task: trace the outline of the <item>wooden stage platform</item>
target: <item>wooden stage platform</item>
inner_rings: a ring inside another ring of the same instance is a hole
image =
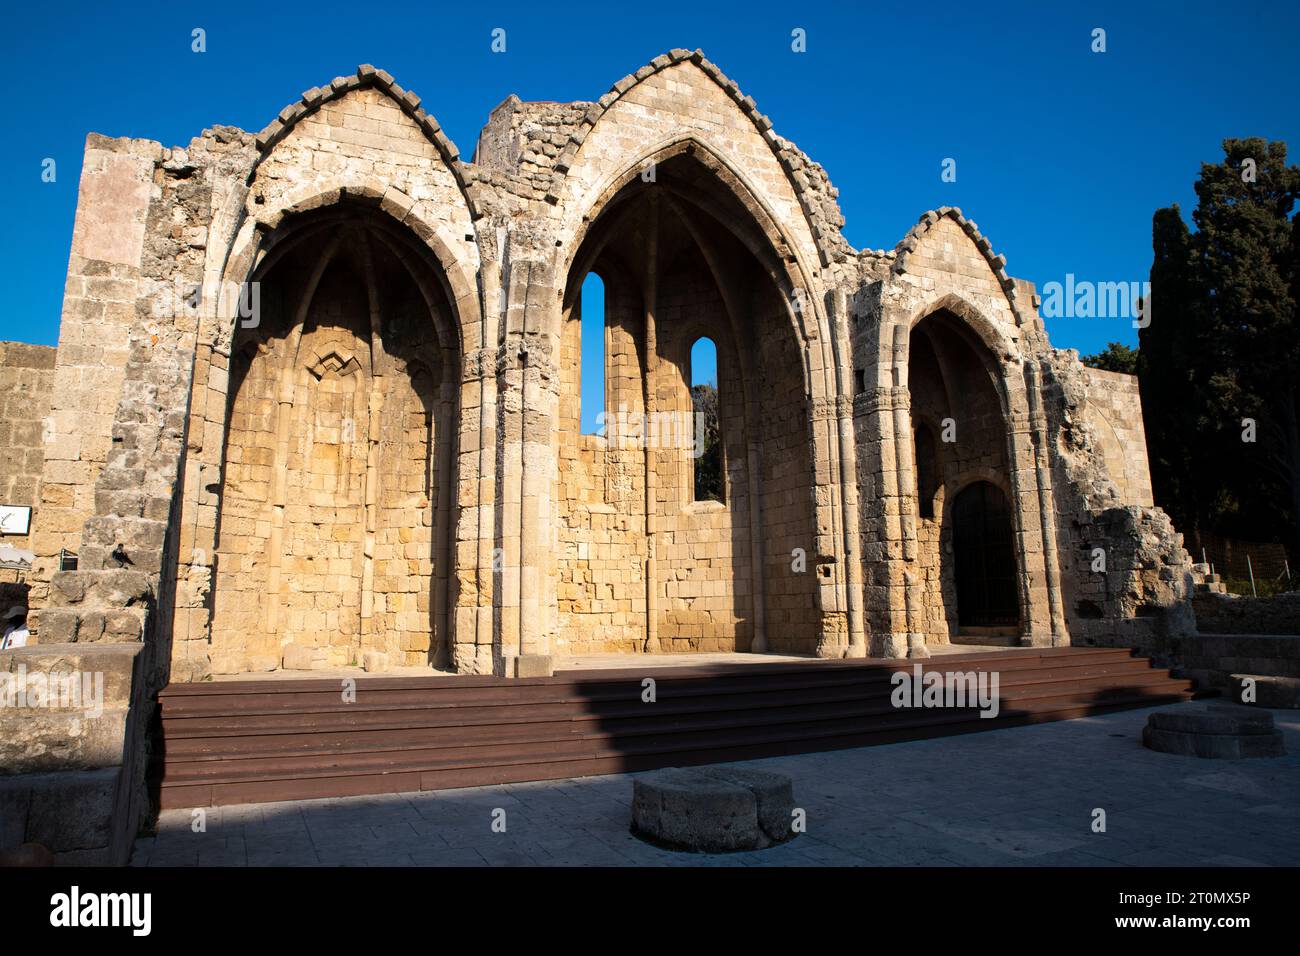
[[[631,771],[861,746],[988,730],[1189,699],[1194,687],[1123,648],[950,649],[927,660],[824,660],[713,655],[730,659],[695,662],[640,657],[557,671],[554,677],[519,679],[467,676],[368,676],[355,680],[355,700],[346,699],[339,676],[238,680],[170,685],[161,692],[150,781],[162,809],[449,788]],[[925,672],[998,675],[998,715],[987,719],[972,707],[895,707],[895,671],[911,674],[918,663]],[[646,677],[654,680],[654,702],[644,701]]]

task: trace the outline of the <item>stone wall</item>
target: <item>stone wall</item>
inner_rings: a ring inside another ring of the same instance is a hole
[[[1289,592],[1269,597],[1259,598],[1209,592],[1195,594],[1193,601],[1197,630],[1204,634],[1229,635],[1300,635],[1300,592]]]
[[[1086,368],[1088,398],[1086,405],[1085,423],[1093,432],[1093,439],[1104,462],[1106,473],[1114,483],[1119,501],[1149,508],[1154,506],[1148,456],[1137,376]]]
[[[36,557],[33,570],[32,607],[43,607],[61,549],[78,552],[83,524],[96,513],[95,486],[108,455],[131,335],[137,330],[147,333],[146,315],[137,306],[147,220],[156,167],[163,154],[158,143],[93,135],[87,136],[60,326],[58,352],[47,425],[40,505],[31,540]],[[32,624],[39,629],[39,614],[34,614]]]
[[[1117,455],[1117,437],[1143,435],[1141,414],[1132,377],[1088,369],[1079,362],[1076,351],[1049,351],[1042,362],[1046,401],[1056,451],[1051,464],[1063,494],[1059,525],[1064,600],[1074,643],[1133,647],[1163,655],[1171,636],[1194,631],[1190,600],[1195,582],[1191,558],[1167,513],[1140,501],[1149,500],[1150,481],[1144,444],[1130,437],[1123,456]],[[1124,474],[1117,473],[1121,456],[1126,461]]]
[[[768,403],[761,407],[748,395],[751,468],[751,498],[763,505],[755,543],[761,548],[762,614],[771,619],[771,635],[784,635],[790,646],[829,656],[846,654],[853,640],[861,641],[861,616],[855,616],[845,591],[859,570],[847,559],[845,521],[856,527],[857,515],[844,510],[844,493],[830,490],[843,473],[841,462],[852,457],[845,404],[836,398],[844,382],[831,353],[840,347],[825,308],[825,289],[817,265],[843,256],[844,244],[835,229],[823,229],[826,216],[839,216],[816,167],[802,159],[730,80],[699,54],[673,50],[617,83],[586,112],[582,124],[553,163],[555,175],[550,195],[559,216],[554,235],[564,262],[571,263],[591,220],[616,198],[685,154],[708,173],[708,182],[692,183],[685,195],[697,199],[702,192],[713,201],[711,212],[732,228],[755,231],[761,259],[782,301],[742,302],[740,297],[770,288],[753,278],[734,288],[724,288],[742,355],[754,355],[747,380]],[[762,365],[802,378],[793,394],[773,375],[774,388],[764,391]],[[719,275],[733,259],[719,258],[709,268]],[[708,217],[694,216],[691,222],[707,233]],[[662,540],[649,547],[657,563]],[[828,493],[815,495],[812,488],[824,482]],[[790,328],[793,336],[783,339],[776,328]],[[761,325],[745,328],[746,313]],[[655,583],[656,597],[663,598],[664,584]],[[794,464],[810,451],[808,466]]]
[[[108,682],[104,711],[82,736],[96,747],[92,766],[74,745],[39,769],[4,780],[5,799],[50,810],[28,818],[45,822],[25,836],[68,851],[70,861],[122,864],[149,805],[144,781],[149,752],[147,733],[156,692],[170,675],[176,599],[179,488],[195,353],[191,289],[200,283],[213,204],[223,193],[213,182],[228,173],[219,155],[240,144],[220,131],[190,146],[196,154],[213,153],[193,166],[185,150],[163,150],[158,144],[90,138],[82,189],[52,406],[53,436],[47,447],[39,541],[66,540],[79,555],[79,570],[51,572],[34,645],[13,652],[5,663],[52,669],[71,658],[76,672],[117,672],[122,678]],[[106,381],[93,373],[82,378],[77,363],[97,346],[114,388],[109,430],[102,435],[89,433]],[[46,717],[40,709],[14,709],[5,715],[9,740],[41,740]],[[72,522],[85,498],[92,504],[76,535],[49,519],[50,503],[62,502],[58,521]],[[67,404],[60,383],[85,402],[84,416],[58,417]],[[126,340],[120,366],[107,349],[116,334]],[[87,489],[72,480],[83,471],[97,474]],[[61,499],[49,489],[71,481],[72,494]],[[80,256],[78,252],[133,260],[129,263]],[[118,332],[102,323],[128,317]],[[94,321],[100,338],[88,341]],[[118,278],[100,285],[106,271]],[[72,714],[69,729],[85,718]]]
[[[604,285],[605,395],[588,397],[612,414],[601,435],[581,433],[581,337],[583,320],[580,297],[575,300],[561,335],[557,507],[557,590],[558,612],[555,651],[560,654],[638,652],[644,649],[646,634],[645,552],[647,548],[645,451],[636,443],[618,441],[619,421],[644,415],[643,364],[638,344],[644,326],[639,294],[612,275]]]
[[[39,485],[44,463],[44,430],[53,388],[56,352],[52,347],[13,342],[0,342],[0,504],[35,506],[39,498]],[[23,549],[29,548],[30,535],[0,534],[0,543]]]
[[[1218,690],[1231,699],[1270,708],[1300,708],[1300,634],[1265,634],[1201,633],[1175,636],[1171,639],[1168,660],[1181,674],[1195,681],[1199,687]]]
[[[560,616],[554,651],[560,654],[639,652],[646,646],[646,493],[647,471],[653,472],[654,497],[650,505],[656,526],[656,569],[663,597],[654,607],[654,639],[664,652],[745,650],[753,637],[750,482],[742,379],[730,333],[717,322],[725,307],[709,280],[697,270],[665,280],[655,320],[664,331],[657,339],[655,371],[645,389],[639,347],[646,327],[636,308],[641,298],[611,275],[606,287],[606,392],[604,405],[610,416],[604,435],[579,435],[581,303],[571,310],[562,338],[562,394],[558,452],[560,464],[558,593]],[[724,449],[724,501],[694,501],[692,451],[695,435],[690,386],[690,349],[705,332],[724,343],[718,358],[721,439]],[[653,395],[653,410],[647,422],[644,396]],[[649,431],[648,448],[642,446],[642,431]]]
[[[439,407],[444,361],[439,349],[425,341],[432,322],[416,288],[378,247],[362,262],[336,254],[309,300],[297,298],[294,277],[312,273],[322,247],[311,243],[300,255],[288,257],[280,274],[262,280],[263,320],[236,344],[230,383],[230,410],[225,435],[225,461],[216,547],[212,666],[215,673],[349,666],[361,663],[369,651],[396,665],[425,664],[434,656],[445,658],[445,594],[432,586],[440,509],[451,490],[445,417]],[[387,294],[371,311],[368,294],[381,285]],[[295,327],[294,313],[304,314],[304,327]]]
[[[144,774],[147,709],[137,706],[142,680],[140,646],[89,644],[81,646],[34,646],[0,652],[0,679],[29,694],[36,681],[73,680],[80,696],[61,690],[75,685],[52,683],[41,685],[60,688],[58,697],[38,704],[28,700],[0,708],[0,837],[0,849],[26,842],[40,843],[52,851],[60,865],[124,865],[128,860],[143,806],[139,789]]]
[[[257,281],[272,309],[278,287],[254,267],[265,242],[309,233],[341,203],[368,224],[378,217],[408,231],[393,239],[384,228],[360,227],[372,249],[368,262],[395,256],[399,286],[367,285],[362,264],[341,290],[325,275],[321,301],[335,300],[334,318],[293,314],[305,291],[286,279],[284,326],[275,333],[291,340],[264,369],[274,382],[252,375],[246,397],[231,393],[230,357],[261,331],[227,311],[205,311],[199,331],[180,541],[183,613],[178,622],[176,658],[185,674],[358,664],[373,650],[375,667],[456,658],[464,669],[491,670],[492,632],[447,607],[479,608],[481,509],[463,500],[458,521],[452,509],[455,472],[481,491],[477,442],[449,443],[460,428],[451,408],[478,416],[486,406],[476,378],[460,379],[462,347],[476,352],[483,331],[466,317],[478,310],[476,290],[462,276],[477,271],[477,246],[454,148],[410,94],[370,67],[312,91],[259,136],[260,150],[241,157],[248,191],[231,191],[222,221],[226,234],[206,270],[228,286]],[[248,468],[285,472],[277,483],[243,494]],[[354,356],[359,376],[345,368],[312,370],[311,356]],[[262,596],[245,570],[252,563],[266,569],[274,586]],[[436,248],[409,278],[402,278],[422,239]],[[403,442],[420,430],[411,413],[427,425],[418,462]],[[427,370],[423,396],[413,396],[409,365]],[[445,554],[453,548],[472,557],[459,578]],[[419,328],[403,326],[412,309],[425,312]],[[380,483],[377,469],[407,463]],[[466,371],[488,370],[477,354]],[[417,345],[432,343],[432,354],[419,358]],[[342,409],[343,391],[353,396],[352,408]],[[421,479],[427,469],[443,493]],[[325,251],[300,268],[307,275]],[[410,291],[407,301],[395,301],[398,288]],[[330,412],[325,393],[339,392]]]
[[[0,342],[0,504],[34,507],[28,534],[0,534],[0,545],[30,552],[41,478],[44,462],[44,437],[53,384],[56,354],[52,347],[13,342]],[[28,603],[30,567],[0,566],[0,612],[19,602]]]

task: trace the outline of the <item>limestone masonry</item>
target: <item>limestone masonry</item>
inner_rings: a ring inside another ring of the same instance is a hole
[[[511,95],[492,112],[467,163],[415,95],[372,66],[307,91],[259,134],[215,126],[183,147],[88,136],[56,360],[36,347],[0,345],[2,493],[35,507],[27,588],[37,654],[123,644],[122,690],[137,702],[122,731],[129,739],[158,686],[220,675],[359,666],[372,670],[431,665],[464,673],[548,674],[552,658],[578,654],[764,650],[825,656],[927,656],[926,646],[958,641],[1055,645],[1103,642],[1155,647],[1186,624],[1194,569],[1166,515],[1153,506],[1136,380],[1093,370],[1048,343],[1032,284],[1014,278],[975,223],[954,207],[928,211],[892,251],[854,250],[844,238],[837,196],[823,169],[778,134],[753,102],[698,51],[673,50],[621,80],[594,103],[526,103]],[[691,449],[654,439],[654,426],[692,414],[690,350],[702,336],[716,344],[723,501],[695,501]],[[605,408],[649,424],[629,442],[583,433],[580,423],[581,287],[590,272],[604,282]],[[87,771],[107,764],[69,758],[62,766]],[[78,555],[77,570],[58,568],[62,549]],[[139,777],[128,745],[121,774]]]

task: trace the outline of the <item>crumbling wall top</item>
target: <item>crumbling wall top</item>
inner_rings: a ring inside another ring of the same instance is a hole
[[[256,140],[260,153],[259,162],[268,155],[273,147],[285,137],[302,118],[318,110],[323,104],[356,90],[368,87],[378,89],[392,98],[406,115],[411,118],[434,145],[447,168],[451,171],[466,198],[472,219],[482,216],[476,197],[459,157],[459,150],[443,131],[435,118],[421,107],[421,98],[415,93],[400,86],[388,72],[363,63],[352,77],[335,77],[327,86],[310,88],[302,93],[300,100],[285,107],[275,119],[257,135]]]

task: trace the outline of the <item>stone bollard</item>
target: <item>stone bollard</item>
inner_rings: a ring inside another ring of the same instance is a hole
[[[761,849],[791,839],[794,804],[791,779],[786,776],[753,770],[724,767],[673,768],[652,772],[634,780],[631,831],[649,842],[676,849],[704,852],[722,852]]]
[[[1150,715],[1143,733],[1143,744],[1150,749],[1167,753],[1205,758],[1236,759],[1252,757],[1285,756],[1282,734],[1275,729],[1272,714],[1234,704],[1209,704],[1202,710],[1181,710],[1159,711]]]

